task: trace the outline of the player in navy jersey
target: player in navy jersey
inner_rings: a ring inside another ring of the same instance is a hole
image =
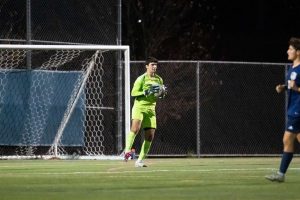
[[[279,169],[277,173],[266,176],[264,177],[271,181],[281,182],[285,182],[285,175],[289,166],[290,162],[291,162],[293,157],[295,140],[297,139],[300,144],[300,38],[291,38],[289,41],[289,47],[287,51],[288,56],[288,60],[292,61],[292,65],[289,67],[286,79],[287,80],[286,84],[281,84],[276,86],[276,90],[279,94],[283,91],[287,91],[288,98],[287,107],[287,120],[286,127],[283,138],[283,152]]]

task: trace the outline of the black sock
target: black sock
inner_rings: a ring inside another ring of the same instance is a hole
[[[293,157],[293,153],[289,152],[283,152],[280,166],[280,172],[284,174],[285,174]]]

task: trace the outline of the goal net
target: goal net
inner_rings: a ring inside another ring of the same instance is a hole
[[[129,96],[129,46],[91,45],[0,45],[0,128],[1,132],[0,143],[0,159],[19,158],[84,158],[91,159],[115,157],[122,146],[122,134],[119,127],[124,127],[124,132],[129,129],[129,105],[127,100],[123,106],[122,100]],[[121,110],[125,110],[124,115]],[[118,116],[121,112],[122,116]]]

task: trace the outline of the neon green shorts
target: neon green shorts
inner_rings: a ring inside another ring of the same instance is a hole
[[[155,110],[151,109],[147,109],[143,108],[143,109],[133,106],[132,111],[132,119],[136,119],[142,121],[142,125],[140,126],[144,129],[145,128],[155,128],[155,130],[157,126],[156,123],[156,115]]]

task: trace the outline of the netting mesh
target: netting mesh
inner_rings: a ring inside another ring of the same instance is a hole
[[[103,141],[104,143],[104,137],[103,133],[104,129],[104,123],[103,125],[104,116],[102,112],[103,104],[102,100],[104,96],[102,89],[104,85],[103,78],[104,70],[101,64],[99,67],[91,72],[91,79],[88,83],[86,93],[87,97],[87,111],[86,109],[87,118],[86,122],[96,122],[95,127],[91,124],[86,124],[86,134],[85,141],[86,145],[85,150],[86,154],[90,155],[94,155],[96,154],[105,152],[104,146]],[[102,63],[103,57],[95,57],[95,63]],[[92,81],[93,77],[98,77],[96,81]]]
[[[111,130],[107,131],[105,127],[108,121],[113,123],[115,115],[109,111],[114,111],[114,105],[107,104],[110,100],[114,101],[114,97],[106,97],[109,96],[114,96],[114,78],[112,77],[113,71],[111,67],[115,62],[114,57],[114,53],[105,52],[98,50],[89,51],[77,50],[0,50],[0,113],[2,136],[0,140],[0,150],[1,158],[12,155],[18,156],[65,155],[73,154],[88,155],[102,155],[113,152],[112,135]],[[30,51],[31,66],[26,66],[26,60]],[[107,75],[104,68],[105,58],[107,58]],[[110,143],[107,148],[105,143]],[[105,89],[106,84],[110,85]]]

